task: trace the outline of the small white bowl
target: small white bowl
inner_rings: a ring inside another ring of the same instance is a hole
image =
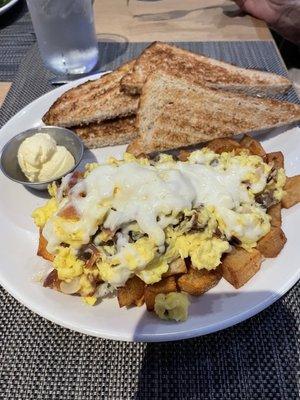
[[[53,126],[48,126],[46,127],[42,127],[30,129],[17,135],[7,142],[2,151],[0,162],[0,166],[3,173],[10,179],[25,186],[38,190],[46,190],[49,184],[60,179],[74,170],[79,164],[83,156],[84,150],[84,146],[81,140],[69,129]],[[19,147],[25,139],[36,134],[37,133],[45,133],[51,136],[55,140],[57,144],[66,147],[74,157],[75,165],[62,175],[52,180],[44,182],[30,182],[23,173],[18,162],[17,155]]]

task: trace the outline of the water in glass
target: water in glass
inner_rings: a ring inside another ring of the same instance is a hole
[[[47,68],[56,73],[71,74],[78,74],[90,72],[96,64],[98,59],[98,49],[93,17],[92,0],[27,0],[41,55]]]

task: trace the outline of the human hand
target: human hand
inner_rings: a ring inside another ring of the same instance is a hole
[[[300,42],[300,0],[234,0],[242,10],[250,14],[259,19],[263,20],[289,40],[296,42]]]

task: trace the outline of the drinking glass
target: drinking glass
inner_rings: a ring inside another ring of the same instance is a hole
[[[54,73],[63,74],[80,74],[87,73],[92,70],[97,63],[99,54],[94,24],[92,0],[27,0],[28,5],[42,58],[46,67]]]

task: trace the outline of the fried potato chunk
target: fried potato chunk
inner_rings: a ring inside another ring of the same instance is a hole
[[[281,227],[282,222],[281,209],[281,203],[278,203],[268,208],[267,212],[271,217],[271,226],[274,227]]]
[[[139,277],[135,276],[134,276],[127,281],[124,287],[119,288],[117,292],[117,296],[120,308],[125,306],[128,307],[133,305],[140,306],[144,304],[144,294],[145,284]]]
[[[195,296],[199,296],[206,292],[218,284],[218,283],[222,277],[221,269],[219,268],[209,271],[205,269],[197,270],[191,267],[190,267],[187,274],[185,274],[179,277],[177,282],[179,289],[187,293]]]
[[[262,259],[261,253],[257,249],[252,249],[250,253],[241,248],[234,248],[231,252],[225,255],[222,262],[222,274],[225,279],[232,285],[237,289],[241,287],[253,277],[259,270],[261,265]]]
[[[39,242],[38,246],[37,255],[45,259],[45,260],[52,261],[54,260],[54,255],[53,255],[47,251],[46,247],[48,243],[47,241],[42,234],[41,230],[39,236]]]
[[[288,177],[287,179],[284,188],[285,193],[282,200],[282,206],[285,208],[289,208],[300,202],[300,175],[296,175],[298,176]]]
[[[245,148],[249,150],[251,154],[259,156],[264,158],[266,155],[266,153],[264,149],[260,143],[249,135],[244,135],[244,136],[240,142],[240,145],[244,148]]]
[[[257,245],[257,249],[264,257],[269,258],[275,258],[281,251],[285,244],[287,240],[285,235],[281,228],[279,227],[272,227],[269,233],[266,234],[263,238],[259,240]]]
[[[232,139],[228,138],[222,138],[220,139],[215,139],[207,143],[206,147],[218,154],[220,154],[224,152],[229,152],[233,151],[240,152],[242,149],[239,143],[236,141]]]
[[[157,294],[166,294],[172,292],[176,292],[177,290],[176,281],[174,276],[170,276],[166,278],[165,278],[159,282],[156,283],[152,285],[147,285],[145,288],[144,296],[146,305],[148,311],[153,311],[154,309],[155,302],[155,298]]]
[[[268,153],[267,156],[267,163],[269,164],[273,163],[273,164],[276,169],[283,168],[284,168],[284,157],[282,153],[282,152],[278,151],[280,152],[276,152]]]
[[[187,272],[187,269],[186,264],[184,259],[180,258],[177,259],[173,261],[169,264],[169,268],[167,272],[163,274],[163,277],[174,276],[172,275],[182,274]]]

